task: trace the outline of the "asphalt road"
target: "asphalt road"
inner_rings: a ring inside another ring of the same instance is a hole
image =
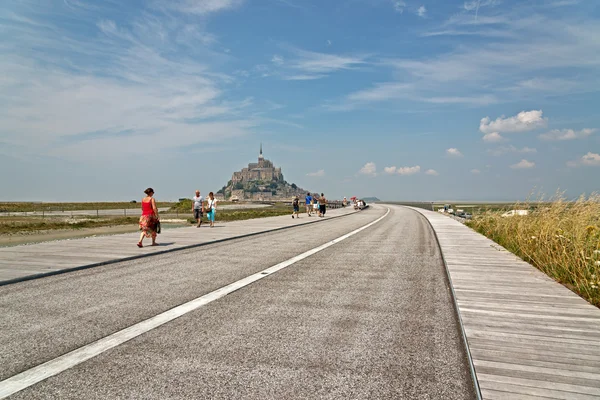
[[[391,214],[370,228],[286,268],[14,395],[15,399],[79,398],[92,399],[122,398],[257,399],[361,399],[388,398],[459,399],[474,398],[467,362],[437,245],[427,222],[414,211],[391,206]],[[339,237],[386,214],[385,206],[375,206],[364,212],[318,224],[188,250],[0,287],[0,379],[4,379],[276,264]]]

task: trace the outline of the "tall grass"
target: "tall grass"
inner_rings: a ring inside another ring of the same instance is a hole
[[[528,215],[524,216],[501,217],[502,212],[487,212],[468,222],[469,226],[488,237],[574,291],[594,305],[600,307],[600,195],[594,194],[588,197],[582,196],[576,201],[566,201],[560,194],[544,207],[534,208],[527,203],[521,204],[514,208],[534,210]]]

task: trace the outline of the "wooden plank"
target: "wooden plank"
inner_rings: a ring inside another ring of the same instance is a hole
[[[497,244],[454,220],[431,211],[416,210],[429,219],[438,237],[453,287],[475,369],[484,399],[583,399],[600,398],[600,310],[587,302],[565,287]]]

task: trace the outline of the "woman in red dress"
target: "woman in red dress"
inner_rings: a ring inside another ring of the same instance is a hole
[[[141,232],[140,239],[136,246],[141,248],[144,237],[152,238],[152,246],[156,246],[157,225],[159,221],[158,212],[155,200],[153,197],[154,192],[152,188],[147,188],[144,192],[147,196],[142,201],[142,214],[140,218],[139,224]]]

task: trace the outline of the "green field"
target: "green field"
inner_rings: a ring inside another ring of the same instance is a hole
[[[139,202],[134,203],[130,202],[68,202],[64,203],[20,202],[0,202],[0,212],[10,213],[15,212],[58,211],[94,210],[121,209],[131,209],[140,208],[141,206]],[[157,202],[157,207],[170,207],[174,205],[174,202]]]

